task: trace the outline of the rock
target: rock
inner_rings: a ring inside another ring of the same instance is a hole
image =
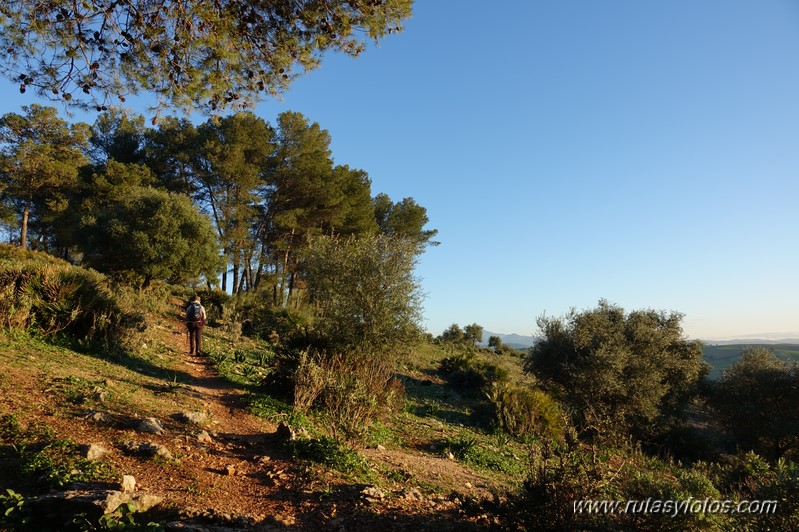
[[[367,501],[372,503],[376,502],[381,501],[385,499],[385,495],[383,491],[376,487],[368,487],[361,491],[361,493]]]
[[[140,453],[145,455],[152,456],[159,456],[167,460],[171,460],[173,456],[170,450],[166,447],[164,445],[151,443],[142,443],[139,448]]]
[[[227,465],[225,468],[225,474],[229,476],[235,476],[236,474],[236,470],[234,466],[232,465]]]
[[[30,508],[34,520],[42,519],[40,524],[46,523],[48,518],[54,515],[58,516],[83,514],[90,521],[96,521],[103,515],[111,514],[124,504],[131,504],[134,512],[140,512],[147,511],[161,502],[162,498],[157,496],[141,493],[131,494],[113,490],[99,490],[93,491],[79,490],[51,493],[30,501]]]
[[[382,445],[378,444],[376,447],[376,450],[380,452],[383,452],[387,449]]]
[[[463,485],[468,489],[472,489],[473,487],[473,485],[469,482],[467,482]]]
[[[213,438],[211,436],[206,430],[201,430],[203,431],[198,432],[196,436],[198,442],[203,443],[211,443],[213,442]]]
[[[153,495],[141,493],[133,494],[116,491],[109,491],[104,498],[100,500],[102,505],[104,514],[109,514],[113,512],[120,506],[124,504],[132,504],[137,512],[144,512],[155,506],[161,502],[163,498]]]
[[[402,491],[401,496],[402,498],[409,501],[420,501],[424,500],[424,495],[416,488],[407,489]]]
[[[89,460],[98,460],[110,452],[103,447],[97,444],[88,444],[86,445],[81,445],[80,448],[81,456]]]
[[[447,451],[445,455],[446,458],[450,460],[455,460],[455,457],[453,453],[448,451]]]
[[[122,447],[127,453],[150,457],[159,456],[167,460],[171,460],[173,456],[170,450],[165,446],[148,442],[143,442],[127,441],[122,444]]]
[[[180,412],[172,415],[171,417],[176,420],[183,423],[198,425],[202,425],[206,424],[210,420],[207,414],[203,412]]]
[[[136,481],[134,476],[130,475],[123,475],[121,486],[123,493],[131,493],[135,491],[136,487]]]
[[[281,422],[278,426],[276,432],[279,438],[284,440],[293,441],[297,439],[299,434],[297,430],[291,427],[287,423]]]
[[[136,430],[140,432],[156,434],[160,435],[164,433],[164,429],[160,421],[155,418],[151,417],[150,418],[146,418],[140,421],[136,427]]]
[[[109,421],[109,417],[106,413],[99,411],[93,411],[93,410],[86,413],[83,417],[83,419],[90,420],[99,423],[104,423]]]

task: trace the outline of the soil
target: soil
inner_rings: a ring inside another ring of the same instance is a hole
[[[165,428],[163,434],[145,434],[124,423],[103,423],[64,414],[44,387],[47,372],[11,366],[2,382],[14,382],[13,389],[5,386],[0,406],[5,413],[23,410],[22,406],[40,405],[33,411],[40,421],[55,429],[59,436],[76,442],[97,444],[110,451],[106,459],[121,472],[135,476],[137,491],[162,497],[164,502],[146,517],[162,522],[171,522],[170,529],[192,530],[254,529],[258,530],[331,528],[337,530],[446,530],[481,529],[498,525],[497,519],[482,509],[492,504],[495,487],[491,480],[472,472],[453,460],[407,449],[369,449],[360,451],[372,465],[403,471],[404,477],[387,486],[369,486],[318,465],[292,459],[275,425],[246,412],[242,390],[220,376],[206,356],[189,356],[184,325],[176,320],[158,329],[169,356],[176,361],[175,369],[185,375],[181,385],[162,397],[168,402],[171,395],[186,399],[208,415],[209,422],[199,426],[187,425],[167,416],[157,416]],[[148,442],[165,446],[174,455],[172,460],[145,458],[122,451],[123,441]],[[434,494],[427,486],[433,484],[447,489]],[[164,405],[153,405],[153,412],[163,412]],[[186,401],[171,399],[177,405]]]

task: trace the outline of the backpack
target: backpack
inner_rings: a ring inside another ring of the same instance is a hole
[[[192,303],[189,307],[187,314],[187,321],[200,321],[201,317],[200,309],[200,305],[196,303]]]

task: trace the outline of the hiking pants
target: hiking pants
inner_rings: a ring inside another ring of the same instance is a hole
[[[202,336],[203,326],[201,321],[189,321],[187,324],[189,334],[190,350],[190,354],[201,354],[202,350]]]

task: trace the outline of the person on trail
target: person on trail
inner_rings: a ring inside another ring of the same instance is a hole
[[[187,307],[185,315],[187,327],[189,335],[190,355],[201,355],[202,351],[202,332],[205,324],[206,316],[206,312],[204,308],[201,304],[201,297],[195,296],[193,302]]]

